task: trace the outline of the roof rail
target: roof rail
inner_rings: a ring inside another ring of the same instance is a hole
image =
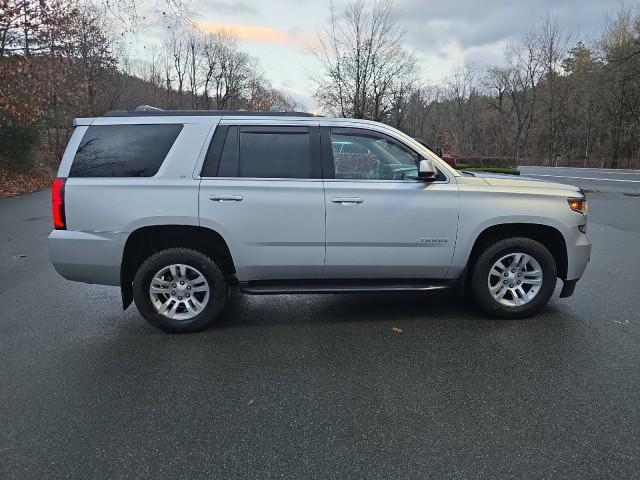
[[[146,105],[138,106],[134,111],[110,111],[103,115],[105,117],[125,117],[148,116],[273,116],[296,117],[317,117],[320,115],[304,112],[263,112],[240,110],[235,111],[225,110],[163,110]]]

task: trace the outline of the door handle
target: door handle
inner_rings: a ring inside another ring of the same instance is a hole
[[[208,198],[212,201],[223,202],[238,202],[243,200],[243,197],[240,195],[213,195]]]
[[[359,204],[363,203],[363,199],[360,197],[335,197],[331,199],[333,203],[337,203],[345,205],[355,204]]]

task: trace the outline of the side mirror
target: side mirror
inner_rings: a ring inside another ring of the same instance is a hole
[[[428,159],[422,159],[419,163],[418,174],[418,178],[423,181],[429,182],[435,180],[437,176],[437,171],[432,161]]]

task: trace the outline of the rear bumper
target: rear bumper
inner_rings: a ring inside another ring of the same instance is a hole
[[[50,259],[56,271],[63,277],[69,280],[88,283],[120,286],[120,270],[124,240],[124,234],[104,233],[92,233],[62,230],[55,230],[50,233],[48,240]]]

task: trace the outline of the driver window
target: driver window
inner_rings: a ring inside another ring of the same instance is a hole
[[[417,167],[419,156],[415,153],[397,143],[380,136],[351,134],[339,134],[331,133],[331,141],[334,161],[335,179],[376,180],[402,180],[417,177]]]

